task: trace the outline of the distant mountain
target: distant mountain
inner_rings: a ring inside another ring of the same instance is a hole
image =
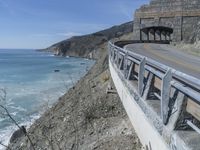
[[[107,29],[94,33],[86,35],[80,36],[75,36],[69,39],[67,39],[58,43],[55,44],[43,50],[45,51],[49,51],[53,52],[57,55],[64,56],[85,57],[93,57],[90,55],[93,50],[94,50],[100,45],[105,42],[109,41],[110,39],[117,38],[127,33],[129,33],[133,31],[133,21],[132,21],[120,25],[111,27],[112,28]]]

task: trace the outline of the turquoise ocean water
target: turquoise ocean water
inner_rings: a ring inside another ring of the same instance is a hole
[[[29,126],[35,119],[39,118],[40,114],[45,111],[47,105],[52,105],[61,96],[66,92],[68,88],[72,86],[76,81],[86,74],[87,70],[91,68],[95,61],[85,59],[68,57],[57,57],[47,53],[39,52],[32,50],[10,50],[0,49],[0,89],[5,89],[6,93],[6,103],[1,101],[0,103],[6,106],[11,114],[20,125],[25,125]],[[0,141],[7,144],[9,139],[12,134],[17,128],[10,119],[2,115],[2,111],[0,108]],[[2,92],[0,92],[0,96],[3,96]],[[55,70],[59,70],[59,72],[55,72]],[[4,148],[0,146],[0,150]]]

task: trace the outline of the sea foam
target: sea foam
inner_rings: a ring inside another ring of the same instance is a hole
[[[0,49],[0,66],[1,70],[0,75],[0,88],[5,88],[7,93],[6,98],[6,104],[9,111],[13,118],[21,125],[25,125],[28,127],[45,111],[44,107],[48,104],[48,106],[52,106],[57,100],[61,96],[78,80],[86,73],[87,68],[90,68],[95,62],[84,59],[70,57],[68,58],[58,57],[53,57],[48,52],[47,54],[38,52],[31,50],[11,50],[7,51],[5,50],[1,51]],[[9,118],[4,118],[0,117],[0,141],[7,145],[12,134],[17,128]],[[0,145],[0,150],[5,148]],[[55,69],[61,72],[54,72]]]

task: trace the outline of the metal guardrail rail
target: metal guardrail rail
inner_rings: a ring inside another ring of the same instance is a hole
[[[170,96],[170,92],[172,87],[183,93],[183,94],[198,105],[200,105],[200,80],[196,78],[174,69],[151,59],[135,53],[123,48],[117,46],[111,42],[109,42],[108,47],[110,60],[113,63],[117,66],[119,70],[121,70],[124,76],[127,80],[131,80],[131,78],[133,78],[138,81],[137,83],[139,96],[146,100],[147,96],[147,95],[150,89],[150,85],[152,81],[153,77],[159,78],[161,82],[159,92],[153,94],[160,100],[161,106],[161,118],[164,124],[166,125],[170,116],[169,111]],[[190,122],[188,125],[194,129]]]

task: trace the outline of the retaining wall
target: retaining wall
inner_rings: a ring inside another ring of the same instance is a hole
[[[136,10],[134,17],[134,26],[133,31],[134,35],[134,40],[140,40],[141,32],[140,34],[140,29],[144,26],[164,26],[173,28],[174,31],[172,36],[172,40],[175,42],[185,41],[186,42],[193,42],[193,36],[190,34],[195,32],[195,28],[194,24],[199,24],[200,22],[200,1],[198,0],[151,0],[150,4],[148,5],[143,5],[140,9]]]

